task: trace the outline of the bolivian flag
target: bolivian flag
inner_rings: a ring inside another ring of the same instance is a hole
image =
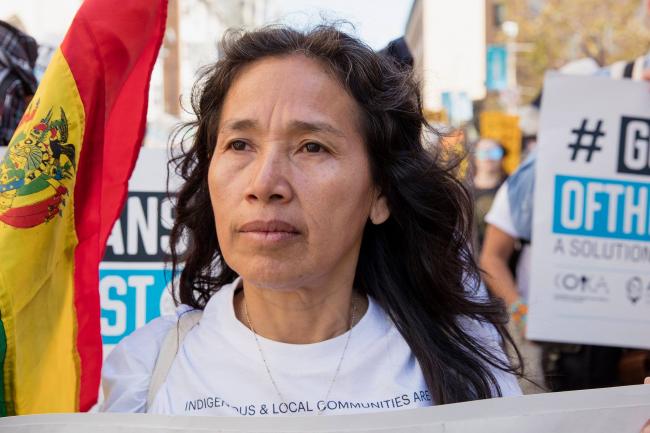
[[[84,0],[61,46],[55,53],[38,89],[0,163],[0,359],[2,363],[0,390],[0,412],[5,415],[88,410],[97,400],[102,360],[102,351],[99,320],[98,269],[107,238],[124,202],[128,180],[135,163],[144,133],[150,76],[162,39],[166,16],[166,0]]]

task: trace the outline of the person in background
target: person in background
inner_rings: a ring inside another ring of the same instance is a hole
[[[506,175],[502,163],[505,153],[503,146],[495,140],[487,138],[481,138],[474,147],[473,158],[474,171],[473,180],[474,214],[474,218],[476,230],[476,251],[479,252],[482,245],[485,231],[485,223],[484,218],[491,206],[495,195],[497,191],[505,179]]]
[[[0,146],[7,146],[12,138],[13,133],[36,90],[38,83],[33,71],[38,55],[38,45],[34,39],[6,22],[0,20]]]
[[[392,40],[386,47],[379,51],[379,54],[387,56],[397,62],[398,66],[403,69],[412,68],[414,63],[414,60],[411,52],[404,37],[399,37],[399,38]]]
[[[540,345],[525,338],[528,290],[530,274],[530,239],[532,220],[532,208],[535,152],[533,152],[497,191],[490,209],[485,218],[486,228],[479,261],[480,266],[485,272],[484,279],[491,293],[504,301],[510,312],[509,330],[521,354],[524,364],[524,373],[531,381],[520,380],[520,385],[524,394],[543,393],[544,376],[541,359],[543,350]],[[514,274],[511,266],[513,255],[519,253]]]

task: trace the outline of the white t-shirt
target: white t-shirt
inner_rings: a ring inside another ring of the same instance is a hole
[[[508,196],[508,182],[504,182],[497,192],[493,201],[491,208],[485,217],[485,221],[501,230],[514,238],[522,238],[522,235],[516,229],[511,215],[510,204]],[[516,282],[518,291],[523,300],[527,301],[528,297],[530,280],[531,250],[529,244],[525,244],[522,248],[516,267]]]
[[[222,287],[209,301],[198,325],[187,334],[168,374],[148,412],[162,414],[187,415],[314,415],[322,410],[324,414],[346,414],[423,407],[433,404],[417,361],[405,341],[382,309],[370,297],[368,311],[353,328],[349,344],[338,375],[328,398],[324,400],[348,336],[347,333],[323,342],[302,345],[282,343],[259,337],[262,349],[284,401],[278,395],[269,377],[251,331],[236,318],[233,305],[233,294],[242,280],[238,279],[233,283]],[[156,319],[123,339],[108,356],[103,368],[104,402],[101,410],[113,412],[144,412],[150,379],[163,339],[175,321],[175,317],[166,316]],[[503,395],[520,395],[520,390],[514,376],[495,370]],[[484,341],[502,354],[494,327],[475,324],[475,330]]]

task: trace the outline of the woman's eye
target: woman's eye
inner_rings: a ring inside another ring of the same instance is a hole
[[[306,152],[311,153],[317,153],[322,151],[323,149],[324,151],[323,146],[317,143],[313,142],[308,142],[310,143],[306,143],[303,147]]]
[[[247,146],[247,143],[243,141],[239,140],[234,140],[236,141],[232,141],[229,145],[230,148],[236,151],[242,151],[246,150]]]

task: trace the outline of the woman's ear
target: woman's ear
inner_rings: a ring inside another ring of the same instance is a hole
[[[390,215],[390,212],[386,198],[379,191],[374,196],[369,215],[371,222],[375,225],[379,225],[386,221]]]

